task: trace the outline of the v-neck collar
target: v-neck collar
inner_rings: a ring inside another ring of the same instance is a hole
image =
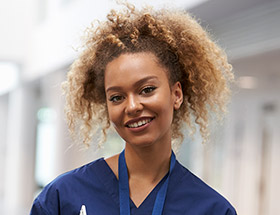
[[[145,207],[146,203],[145,202],[149,201],[151,198],[151,202],[154,203],[156,196],[160,188],[166,179],[168,175],[168,172],[160,181],[151,191],[141,203],[138,207],[135,204],[130,197],[130,206],[132,206],[131,208],[141,209],[139,208],[144,207]]]
[[[99,163],[98,161],[99,166],[100,167],[95,169],[96,173],[97,174],[95,174],[104,185],[108,194],[112,197],[115,203],[119,206],[119,199],[118,180],[116,176],[112,170],[104,159],[105,158],[101,158]],[[139,206],[138,208],[130,198],[130,206],[132,211],[139,211],[146,210],[144,211],[151,210],[152,210],[156,196],[158,192],[158,191],[166,179],[168,174],[166,174],[147,196]]]

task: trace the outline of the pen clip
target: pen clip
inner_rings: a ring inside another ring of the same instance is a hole
[[[80,211],[80,215],[87,215],[86,210],[85,204],[84,206],[83,204]]]

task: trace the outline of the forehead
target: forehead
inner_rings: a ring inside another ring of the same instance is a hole
[[[105,74],[104,79],[105,89],[112,86],[116,85],[131,84],[147,77],[152,76],[161,81],[168,81],[167,75],[167,71],[164,67],[159,64],[157,59],[155,55],[151,53],[126,53],[128,54],[123,54],[118,57],[106,65]]]

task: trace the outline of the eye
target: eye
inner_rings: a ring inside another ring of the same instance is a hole
[[[115,95],[116,96],[111,96],[109,99],[109,101],[113,102],[111,103],[116,103],[120,102],[123,98],[123,96]]]
[[[148,94],[152,92],[157,88],[153,86],[148,86],[150,87],[144,87],[146,88],[142,89],[141,94]]]

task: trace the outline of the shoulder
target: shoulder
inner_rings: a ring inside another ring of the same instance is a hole
[[[214,215],[225,214],[232,215],[236,214],[235,210],[229,202],[220,194],[187,169],[178,162],[176,164],[176,170],[174,174],[172,186],[172,192],[174,192],[172,196],[176,196],[182,198],[182,204],[189,206],[185,209],[188,214],[216,214]]]
[[[106,159],[105,160],[108,165],[114,174],[115,174],[116,178],[118,178],[118,164],[119,154],[118,154],[116,155],[115,155]]]
[[[61,205],[65,205],[68,203],[65,201],[72,202],[78,202],[79,197],[80,193],[84,193],[85,190],[92,189],[96,189],[96,187],[101,186],[101,180],[98,174],[99,170],[105,163],[103,158],[99,159],[75,169],[65,173],[59,176],[47,185],[44,188],[34,201],[30,215],[31,214],[54,214],[55,210],[59,214],[58,210],[63,206]],[[41,211],[41,213],[37,213],[34,211]]]
[[[69,185],[73,185],[77,186],[78,184],[82,184],[86,182],[87,181],[91,181],[97,178],[98,176],[98,169],[102,168],[104,164],[104,159],[100,158],[73,170],[67,172],[60,175],[47,185],[46,188],[52,187],[58,189],[64,188],[64,186],[70,187],[69,186]],[[73,187],[70,188],[73,189]]]

